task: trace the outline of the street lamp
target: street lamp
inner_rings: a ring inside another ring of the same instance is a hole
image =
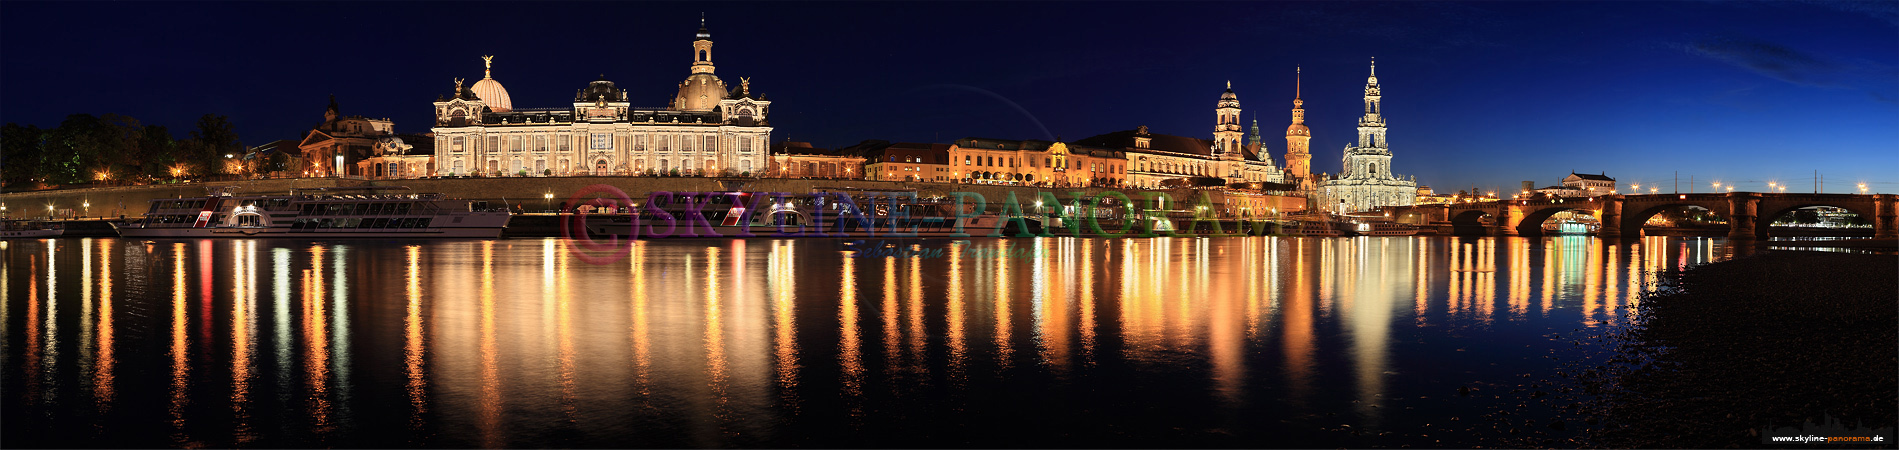
[[[545,210],[551,210],[551,200],[553,197],[553,193],[549,192],[544,193],[544,197],[545,203],[544,201]]]
[[[1859,189],[1862,194],[1866,194],[1868,190],[1867,185],[1863,182],[1858,184]]]
[[[1658,192],[1658,188],[1652,186],[1650,190],[1651,194],[1654,194]]]

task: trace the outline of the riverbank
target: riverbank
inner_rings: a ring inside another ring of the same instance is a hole
[[[1610,340],[1616,352],[1606,360],[1572,365],[1558,404],[1567,404],[1554,422],[1581,425],[1581,432],[1566,442],[1519,442],[1530,446],[1638,448],[1716,448],[1765,446],[1761,434],[1787,426],[1798,432],[1804,423],[1824,424],[1829,417],[1847,427],[1886,428],[1887,438],[1899,417],[1899,357],[1892,346],[1899,341],[1899,313],[1895,309],[1895,293],[1899,293],[1899,259],[1892,256],[1771,250],[1760,255],[1661,274],[1661,283],[1637,304],[1638,325],[1591,338]],[[1803,434],[1827,434],[1810,429]]]

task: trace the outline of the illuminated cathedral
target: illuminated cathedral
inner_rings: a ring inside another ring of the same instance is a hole
[[[1396,175],[1391,168],[1392,155],[1386,139],[1386,122],[1382,114],[1381,89],[1376,76],[1374,63],[1364,91],[1365,112],[1358,122],[1358,145],[1345,147],[1343,154],[1341,174],[1321,180],[1317,194],[1317,206],[1321,209],[1339,213],[1371,211],[1384,206],[1408,206],[1416,203],[1416,177],[1407,178]],[[1296,111],[1294,120],[1299,122],[1302,114]]]

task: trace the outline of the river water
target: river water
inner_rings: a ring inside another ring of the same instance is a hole
[[[1628,244],[1567,236],[1539,238],[1046,238],[854,242],[822,239],[637,241],[622,255],[578,251],[561,239],[394,241],[56,239],[0,242],[4,439],[5,447],[497,447],[1232,446],[1259,447],[1466,446],[1483,441],[1486,430],[1458,425],[1498,406],[1497,391],[1556,371],[1560,359],[1596,349],[1565,338],[1577,329],[1624,324],[1652,272],[1727,258],[1721,239],[1652,237]]]

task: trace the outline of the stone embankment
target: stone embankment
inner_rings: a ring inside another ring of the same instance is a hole
[[[1090,198],[1112,190],[1138,201],[1143,190],[1130,189],[1078,188],[1041,188],[983,185],[856,180],[740,178],[587,176],[583,177],[521,177],[393,180],[313,179],[281,179],[17,192],[0,194],[0,201],[8,206],[7,217],[46,216],[49,205],[63,217],[99,217],[136,216],[146,210],[149,199],[202,196],[209,187],[235,186],[240,193],[265,194],[285,193],[293,189],[366,186],[406,186],[418,192],[444,193],[451,197],[515,206],[518,210],[539,211],[552,209],[581,190],[594,185],[611,185],[638,200],[655,191],[686,192],[732,191],[806,193],[821,191],[914,191],[921,197],[944,197],[953,192],[970,192],[982,195],[994,212],[1011,192],[1026,209],[1044,191],[1067,203],[1075,191]],[[1284,211],[1303,209],[1304,199],[1297,197],[1254,195],[1242,199],[1235,195],[1231,199],[1261,210]],[[1156,192],[1171,198],[1171,208],[1185,209],[1198,204],[1200,194],[1205,191],[1217,205],[1230,201],[1226,192],[1176,189]]]

